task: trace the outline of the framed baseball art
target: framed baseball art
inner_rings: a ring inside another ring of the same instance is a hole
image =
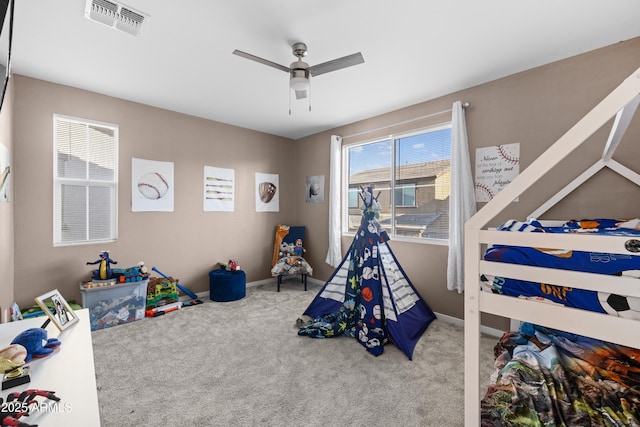
[[[306,203],[324,203],[324,187],[325,175],[320,175],[316,176],[306,176]]]
[[[220,168],[208,166],[204,166],[204,184],[203,207],[204,211],[217,211],[234,212],[235,184],[235,169]]]
[[[256,212],[279,212],[279,174],[257,173],[256,171],[255,178],[256,208]]]
[[[173,162],[156,161],[142,159],[132,158],[132,195],[131,199],[132,207],[132,212],[155,211],[173,212],[174,208],[174,166]]]

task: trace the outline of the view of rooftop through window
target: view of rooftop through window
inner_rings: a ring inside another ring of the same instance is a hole
[[[399,135],[376,141],[345,147],[345,161],[348,166],[348,205],[344,207],[348,214],[347,231],[354,232],[358,227],[361,215],[358,191],[361,186],[374,185],[381,207],[380,222],[392,236],[439,239],[448,239],[448,205],[450,185],[451,128],[449,124],[411,134]]]

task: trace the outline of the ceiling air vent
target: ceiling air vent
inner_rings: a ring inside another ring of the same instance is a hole
[[[87,0],[85,11],[85,17],[89,19],[133,35],[139,35],[141,32],[142,24],[149,19],[149,15],[119,3],[107,0]]]

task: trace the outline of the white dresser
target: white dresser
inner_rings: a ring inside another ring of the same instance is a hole
[[[62,344],[50,355],[44,358],[35,358],[27,365],[31,367],[31,379],[30,383],[0,391],[0,395],[5,401],[8,394],[33,389],[53,391],[61,400],[57,402],[40,397],[36,398],[39,409],[27,417],[23,417],[20,421],[47,427],[100,426],[100,422],[90,325],[88,309],[75,311],[80,321],[62,333],[50,322],[46,328],[49,338],[58,338]],[[0,324],[0,349],[8,346],[15,337],[26,329],[41,327],[47,317],[38,317],[20,321]]]

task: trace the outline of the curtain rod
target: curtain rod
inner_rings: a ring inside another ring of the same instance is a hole
[[[342,140],[370,133],[388,128],[406,124],[411,122],[420,120],[447,113],[452,111],[452,108],[436,112],[410,119],[400,122],[394,123],[377,128],[372,129],[356,133],[341,137]],[[462,107],[466,109],[471,106],[469,102],[462,103]]]

